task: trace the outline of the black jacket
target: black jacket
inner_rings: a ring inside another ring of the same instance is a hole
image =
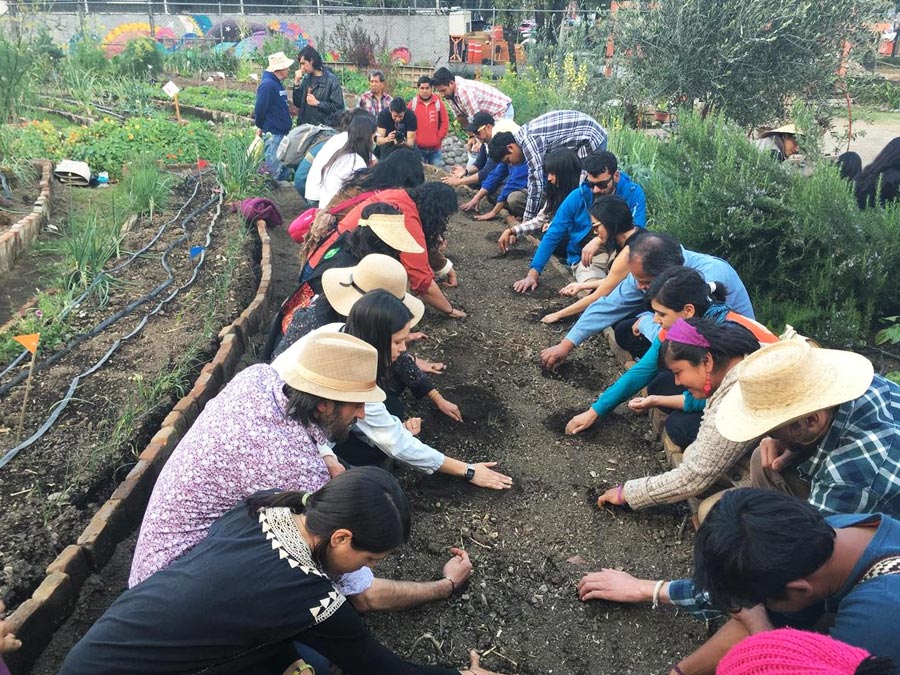
[[[308,74],[304,76],[299,87],[295,87],[293,91],[293,103],[298,109],[297,124],[324,124],[326,120],[332,113],[346,109],[340,82],[336,75],[326,68],[311,88],[311,92],[319,102],[319,106],[308,106],[306,100],[307,92],[310,88],[312,76]]]

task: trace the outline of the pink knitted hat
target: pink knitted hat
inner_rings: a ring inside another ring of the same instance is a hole
[[[743,640],[729,651],[717,666],[716,675],[852,675],[863,660],[870,656],[867,651],[836,640],[826,635],[786,628],[755,634]]]

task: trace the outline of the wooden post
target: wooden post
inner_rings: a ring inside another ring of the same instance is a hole
[[[182,121],[180,115],[180,110],[177,92],[173,97],[176,115],[176,121],[180,124]]]

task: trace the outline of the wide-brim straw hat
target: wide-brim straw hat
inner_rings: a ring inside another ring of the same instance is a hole
[[[407,292],[408,275],[402,264],[389,256],[381,254],[371,254],[364,257],[356,266],[347,268],[333,268],[325,271],[322,277],[322,285],[325,296],[335,311],[344,316],[348,316],[354,304],[367,292],[382,289],[389,292],[403,302],[413,315],[412,326],[417,325],[425,313],[424,303]]]
[[[290,58],[286,56],[284,52],[277,52],[268,56],[268,61],[267,72],[273,72],[288,69],[294,65],[294,61]]]
[[[750,355],[736,366],[737,384],[724,396],[716,415],[716,426],[724,437],[735,442],[744,442],[763,435],[781,425],[806,414],[836,406],[860,397],[871,384],[875,372],[872,363],[861,355],[847,351],[813,348],[805,340],[788,340],[769,345]]]
[[[405,217],[401,214],[374,214],[366,218],[359,219],[359,227],[370,227],[375,234],[385,243],[395,250],[408,253],[422,253],[426,250],[420,245],[406,228]]]
[[[774,129],[763,131],[759,133],[759,138],[765,138],[779,133],[797,135],[799,134],[795,124],[791,123]]]
[[[305,336],[282,354],[271,364],[285,383],[297,390],[333,401],[356,403],[381,402],[386,398],[385,392],[377,386],[378,352],[374,347],[362,340],[344,333],[325,331],[316,331]]]

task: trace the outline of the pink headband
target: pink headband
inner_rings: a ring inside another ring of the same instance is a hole
[[[666,336],[667,341],[674,342],[709,349],[711,346],[707,339],[693,326],[683,319],[678,319],[668,330]]]

